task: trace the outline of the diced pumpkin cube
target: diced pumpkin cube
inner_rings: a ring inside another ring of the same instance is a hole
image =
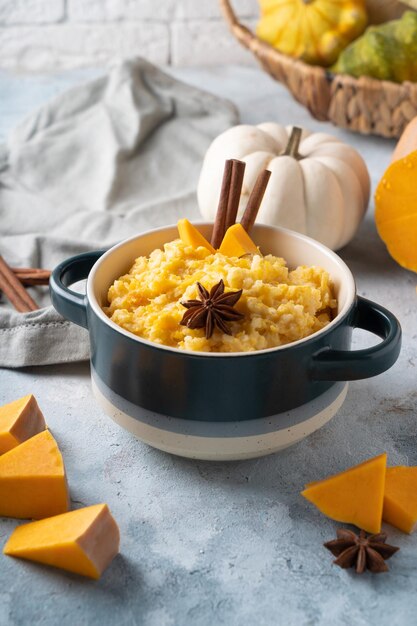
[[[246,254],[252,253],[255,254],[259,254],[259,250],[248,234],[244,229],[240,223],[232,225],[228,228],[225,234],[218,252],[229,257],[240,257]]]
[[[352,524],[373,534],[379,533],[381,528],[386,469],[387,454],[385,453],[353,467],[343,472],[320,481],[310,484],[301,494],[327,516],[337,521]]]
[[[96,579],[98,579],[119,551],[119,529],[106,504],[98,504],[38,521],[23,525],[15,529],[4,548],[4,554],[53,566]]]
[[[63,460],[57,444],[50,432],[45,430],[4,454],[0,458],[0,516],[39,519],[66,512],[69,506],[69,496]]]
[[[0,455],[5,453],[42,431],[46,429],[44,417],[40,409],[34,396],[30,394],[0,407]]]
[[[384,521],[407,533],[411,533],[415,531],[417,520],[417,466],[412,467],[398,466],[397,467],[387,468],[384,499],[383,516]]]
[[[206,248],[213,254],[215,253],[215,249],[211,245],[199,231],[187,219],[183,218],[184,219],[179,220],[177,224],[178,230],[180,237],[184,244],[191,246],[194,248],[200,247],[201,246]]]

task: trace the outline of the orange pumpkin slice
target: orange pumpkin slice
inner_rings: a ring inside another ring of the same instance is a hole
[[[417,467],[413,467],[397,466],[398,467],[387,468],[383,513],[383,520],[387,522],[406,533],[411,533],[415,531],[417,520]]]
[[[180,237],[184,244],[191,246],[194,248],[200,247],[201,246],[206,248],[213,254],[215,253],[215,249],[211,245],[205,238],[187,219],[184,218],[178,221],[177,226]]]
[[[315,483],[311,483],[301,494],[327,516],[337,521],[352,524],[373,534],[380,532],[381,527],[384,493],[387,455],[385,453],[353,467],[343,472]]]
[[[417,272],[417,186],[416,182],[417,172],[417,150],[394,162],[388,167],[375,192],[375,219],[378,232],[387,247],[389,254],[404,268]]]
[[[40,519],[68,511],[69,503],[68,490],[63,460],[57,444],[49,431],[45,430],[4,454],[0,458],[0,516]]]
[[[239,222],[228,228],[223,238],[219,251],[222,254],[229,257],[239,257],[249,253],[255,254],[259,254],[259,250],[248,234]]]
[[[119,551],[119,529],[106,504],[100,504],[84,508],[20,526],[14,531],[4,548],[4,554],[57,567],[89,577],[98,579],[104,570]]]
[[[31,394],[0,407],[0,455],[12,449],[28,439],[42,431],[46,428],[45,420],[34,396]]]

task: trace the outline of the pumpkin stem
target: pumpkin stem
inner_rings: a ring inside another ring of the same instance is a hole
[[[282,155],[294,157],[297,160],[304,158],[298,151],[299,146],[301,141],[302,129],[298,127],[293,127],[286,147]]]

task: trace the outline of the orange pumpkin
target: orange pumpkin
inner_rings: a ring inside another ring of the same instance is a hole
[[[377,187],[375,194],[375,219],[378,232],[387,247],[389,254],[404,268],[417,272],[417,121],[413,129],[416,139],[414,143],[414,151],[407,153],[408,147],[412,145],[411,136],[401,138],[395,152],[396,160],[389,165]]]

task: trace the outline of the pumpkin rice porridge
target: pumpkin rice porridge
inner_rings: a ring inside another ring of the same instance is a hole
[[[115,281],[108,291],[109,306],[104,309],[112,321],[141,338],[160,344],[185,350],[209,352],[247,352],[280,346],[306,337],[326,326],[332,319],[337,305],[329,273],[322,268],[302,266],[290,271],[283,259],[272,255],[251,254],[240,257],[230,257],[217,252],[213,254],[206,247],[186,245],[180,238],[164,244],[164,250],[156,249],[147,257],[138,257],[129,272]],[[243,290],[233,310],[243,318],[236,321],[233,317],[226,318],[232,334],[225,334],[217,325],[208,339],[203,328],[192,328],[180,324],[186,310],[183,303],[189,301],[195,302],[201,295],[197,282],[209,291],[222,280],[225,292]]]

